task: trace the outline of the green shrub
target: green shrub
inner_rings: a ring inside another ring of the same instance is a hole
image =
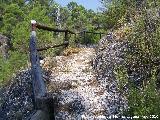
[[[11,52],[10,50],[10,56],[8,60],[4,60],[3,58],[0,58],[0,85],[1,85],[8,82],[10,80],[14,73],[18,72],[19,70],[24,69],[25,66],[27,66],[27,62],[28,58],[26,54],[21,53],[17,52]]]
[[[124,115],[127,116],[138,116],[142,119],[143,116],[147,116],[150,117],[150,115],[160,115],[160,110],[159,112],[160,106],[159,100],[160,98],[160,94],[156,88],[156,79],[155,70],[152,71],[152,75],[151,79],[147,81],[147,82],[142,85],[142,87],[138,87],[132,82],[128,80],[128,76],[125,67],[121,66],[117,68],[115,74],[116,72],[116,76],[119,81],[119,89],[124,96],[126,96],[128,103],[128,109],[126,110],[124,110]],[[126,92],[123,91],[124,86],[126,86],[128,87],[128,91]]]
[[[146,85],[142,86],[144,87],[140,89],[135,88],[137,87],[130,86],[128,98],[129,103],[128,103],[130,108],[129,109],[127,112],[127,114],[132,115],[143,116],[156,115],[160,115],[160,110],[159,112],[160,106],[159,100],[160,98],[159,93],[156,89],[156,82],[155,73],[153,70],[152,77],[146,84]]]

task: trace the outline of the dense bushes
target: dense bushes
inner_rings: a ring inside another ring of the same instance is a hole
[[[160,19],[158,7],[160,3],[153,0],[140,1],[136,0],[130,1],[129,7],[127,1],[124,0],[118,1],[121,2],[120,7],[124,6],[124,10],[123,8],[122,11],[114,11],[118,8],[112,6],[116,6],[115,0],[114,0],[109,8],[106,12],[107,13],[113,14],[113,19],[116,18],[114,23],[112,19],[108,19],[107,24],[113,23],[112,28],[114,30],[120,27],[126,27],[126,25],[130,25],[131,27],[130,31],[125,37],[128,42],[128,50],[126,53],[125,66],[118,68],[117,79],[119,79],[119,87],[121,92],[124,93],[128,100],[128,110],[124,112],[127,116],[135,116],[133,115],[142,116],[149,116],[153,114],[156,115],[160,115],[159,109],[160,107],[159,98],[160,100],[158,89],[157,82],[159,75],[159,63],[158,63],[160,55],[160,35],[159,31],[160,27],[159,17]],[[120,18],[115,16],[120,12],[124,14]],[[122,19],[121,25],[117,24]],[[124,29],[119,30],[122,34]],[[107,1],[103,0],[107,3]],[[125,91],[127,88],[127,92]]]
[[[159,100],[160,98],[160,94],[156,88],[157,88],[156,83],[157,78],[156,77],[156,71],[153,69],[152,73],[151,71],[152,76],[146,81],[142,81],[144,82],[140,85],[142,86],[137,86],[136,81],[132,81],[131,78],[130,80],[127,71],[127,70],[124,66],[120,66],[115,70],[116,76],[116,77],[119,81],[119,90],[123,96],[124,95],[127,99],[128,103],[128,109],[124,110],[123,115],[130,117],[137,116],[139,116],[140,119],[142,119],[142,117],[147,116],[148,118],[152,116],[149,115],[154,115],[157,117],[159,114],[160,116],[160,110],[159,112],[160,106]]]
[[[6,8],[4,10],[2,22],[3,22],[1,29],[1,33],[9,37],[10,38],[13,45],[13,49],[11,50],[10,51],[9,55],[9,59],[5,61],[1,58],[0,59],[1,70],[0,73],[0,83],[3,82],[3,83],[6,82],[12,77],[13,73],[15,73],[23,68],[27,66],[27,61],[29,61],[28,56],[27,58],[29,51],[29,40],[31,28],[30,24],[30,20],[34,19],[43,23],[45,23],[53,26],[53,24],[51,24],[50,18],[45,14],[47,14],[46,7],[37,2],[34,4],[33,5],[29,4],[27,5],[21,4],[21,6],[17,3],[12,2],[8,4],[4,2],[5,3],[3,3]],[[38,39],[38,43],[43,46],[44,44],[44,42],[50,44],[53,36],[53,34],[48,32],[49,33],[45,33],[41,31],[38,31],[37,33]]]
[[[22,0],[15,1],[15,0],[11,1],[5,0],[7,1],[0,1],[0,9],[1,7],[0,14],[0,33],[8,37],[11,41],[13,45],[13,49],[10,52],[10,56],[7,62],[0,58],[1,63],[0,80],[9,80],[12,75],[12,74],[18,70],[20,66],[24,66],[27,61],[27,58],[23,56],[28,56],[29,41],[30,31],[31,31],[30,20],[34,19],[38,22],[42,23],[55,28],[65,29],[69,29],[75,32],[79,32],[84,29],[89,28],[91,28],[98,31],[103,28],[100,28],[101,24],[100,19],[101,13],[96,13],[92,10],[88,10],[83,7],[82,5],[78,5],[76,2],[72,2],[67,5],[67,7],[63,7],[59,5],[53,1],[48,0],[42,1],[34,1],[26,0],[25,2]],[[52,32],[48,32],[40,30],[37,30],[37,35],[38,47],[44,47],[48,45],[60,44],[63,42],[64,38],[64,34],[57,34]],[[62,47],[54,49],[50,49],[44,52],[39,53],[42,57],[49,56],[53,56],[59,54],[63,49],[63,47]],[[69,36],[70,40],[71,46],[75,46],[74,45],[75,38],[73,36]],[[92,41],[91,39],[95,39],[95,37],[91,36],[90,36],[86,39],[90,39],[90,41]],[[13,66],[17,64],[19,66],[17,67],[13,70]],[[15,60],[13,63],[13,59]]]
[[[12,76],[11,72],[12,73],[16,73],[20,70],[25,69],[23,68],[28,66],[27,65],[28,56],[25,54],[18,52],[15,51],[15,52],[10,51],[10,53],[9,51],[10,57],[7,61],[3,59],[0,57],[0,85],[1,85],[8,82],[8,78],[9,80]]]
[[[160,48],[159,47],[160,42],[159,39],[159,31],[160,27],[159,26],[160,24],[158,20],[160,16],[156,16],[157,12],[155,8],[154,10],[150,5],[150,7],[146,4],[149,8],[147,9],[142,9],[141,14],[137,20],[137,21],[134,26],[133,30],[131,34],[128,38],[130,42],[131,46],[132,44],[134,48],[133,52],[129,51],[127,57],[127,63],[129,66],[130,72],[134,72],[139,74],[142,87],[138,90],[135,86],[131,86],[129,93],[128,99],[129,101],[129,107],[128,114],[135,115],[139,115],[144,116],[144,115],[148,116],[153,114],[156,115],[160,115],[159,108],[160,108],[159,99],[159,93],[156,85],[157,85],[157,77],[156,71],[158,71],[157,67],[158,67],[159,64],[155,64],[160,55],[159,52]]]

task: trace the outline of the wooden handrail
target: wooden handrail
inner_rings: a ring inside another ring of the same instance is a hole
[[[53,99],[53,97],[51,96],[48,97],[48,95],[45,83],[42,77],[42,71],[40,66],[40,62],[38,52],[41,51],[46,50],[50,48],[53,48],[63,46],[67,47],[69,45],[69,41],[68,34],[75,34],[76,37],[76,33],[73,32],[69,30],[57,29],[38,23],[34,20],[32,20],[31,23],[32,29],[31,34],[29,47],[30,51],[31,70],[32,74],[32,85],[34,97],[34,105],[36,110],[43,110],[41,111],[45,112],[46,116],[50,116],[50,119],[54,120],[53,112],[54,112],[52,108],[53,105],[51,104],[54,104]],[[36,29],[40,29],[49,31],[58,32],[64,32],[64,42],[61,44],[57,45],[53,45],[47,46],[43,48],[37,48],[36,43],[37,45],[36,36]],[[82,31],[86,33],[100,34],[100,36],[101,38],[101,34],[105,34],[103,33],[92,32],[86,31]],[[84,40],[85,38],[85,33],[84,35]]]
[[[72,34],[76,35],[77,34],[69,30],[63,29],[57,29],[47,26],[43,24],[38,23],[34,20],[31,20],[32,24],[32,31],[36,31],[36,29],[40,29],[50,31],[57,32],[61,32],[65,33],[64,39],[64,43],[63,43],[59,45],[55,45],[49,46],[42,48],[38,48],[37,51],[41,51],[46,50],[50,48],[53,48],[63,46],[67,47],[69,44],[68,34]]]
[[[84,31],[82,31],[76,34],[80,34],[84,32],[87,33],[100,34],[106,34],[102,32],[95,32],[83,30]]]
[[[91,34],[95,34],[99,35],[100,40],[102,38],[102,34],[106,34],[105,33],[99,32],[95,32],[84,30],[76,34],[83,34],[83,40],[87,46],[87,44],[88,44],[86,40],[86,35],[87,33]]]
[[[67,32],[71,34],[77,34],[69,30],[63,29],[56,29],[42,24],[38,23],[36,23],[36,28],[49,31],[58,32]]]
[[[59,46],[64,46],[69,44],[70,43],[66,41],[66,42],[63,43],[59,45],[49,45],[42,48],[38,48],[37,51],[41,51],[46,50],[50,48],[61,47]]]
[[[54,108],[51,109],[51,105],[52,107],[54,103],[53,102],[53,98],[52,96],[48,97],[46,86],[44,81],[42,77],[42,70],[41,70],[39,57],[36,42],[37,44],[36,37],[36,25],[37,27],[36,21],[32,20],[34,21],[31,21],[32,30],[31,33],[30,42],[29,46],[30,52],[31,70],[32,84],[34,99],[33,103],[34,105],[35,110],[42,110],[44,114],[45,112],[46,114],[46,116],[53,120],[54,120],[53,111]]]

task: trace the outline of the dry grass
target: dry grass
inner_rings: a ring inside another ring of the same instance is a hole
[[[74,48],[68,47],[70,48],[65,49],[62,54],[65,56],[67,56],[77,53],[78,53],[82,50],[79,48]]]
[[[46,70],[50,70],[55,67],[57,66],[57,62],[56,58],[52,57],[53,58],[48,57],[46,58],[45,58],[43,63],[41,64],[42,68]]]
[[[95,87],[97,87],[99,84],[97,80],[95,79],[93,80],[88,80],[89,84],[88,85]]]
[[[72,86],[71,82],[67,81],[68,82],[64,82],[54,81],[54,82],[49,84],[47,87],[49,92],[59,92],[61,90],[68,90],[72,88]]]

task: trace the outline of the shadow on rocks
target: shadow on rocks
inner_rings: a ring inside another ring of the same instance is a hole
[[[29,70],[24,70],[17,74],[5,88],[0,88],[0,120],[24,120],[31,114],[33,110],[33,106],[32,102],[33,100],[32,87],[31,74],[31,70],[27,69]]]

